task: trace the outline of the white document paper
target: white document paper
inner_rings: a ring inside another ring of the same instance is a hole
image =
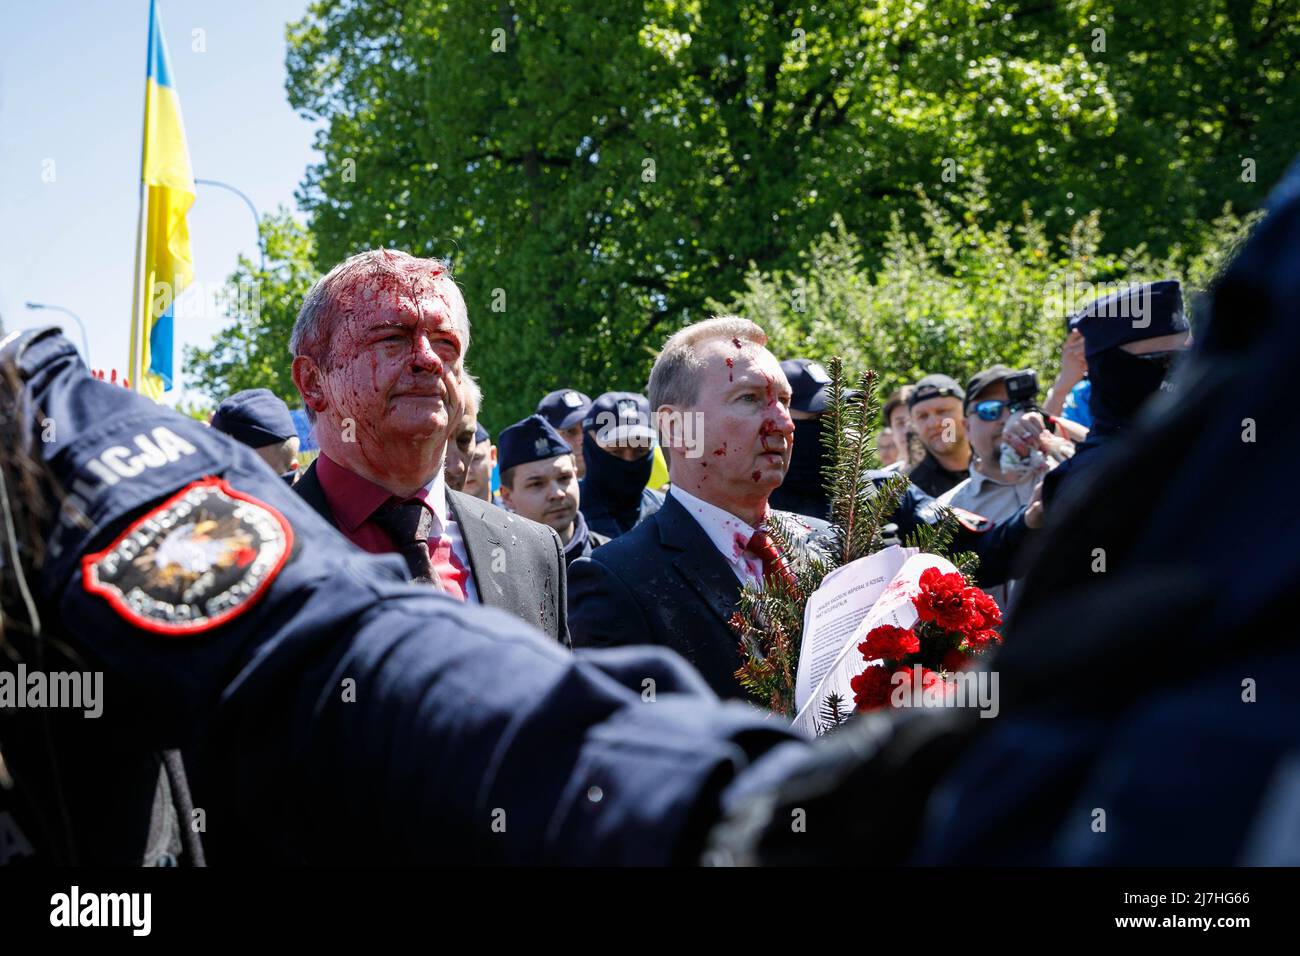
[[[848,639],[907,560],[918,550],[895,545],[842,566],[826,576],[806,604],[799,661],[796,674],[795,697],[796,711],[802,710],[809,697],[833,666]]]
[[[851,634],[842,644],[834,662],[809,698],[800,704],[796,693],[797,715],[793,723],[796,730],[811,738],[817,735],[816,725],[826,698],[833,693],[841,696],[848,707],[852,708],[853,694],[850,681],[872,663],[864,660],[857,648],[870,631],[883,624],[907,629],[917,622],[917,614],[911,599],[919,592],[919,578],[927,568],[937,568],[943,573],[956,573],[956,567],[940,555],[917,553],[913,550]]]

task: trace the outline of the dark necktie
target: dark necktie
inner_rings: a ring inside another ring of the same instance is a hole
[[[372,520],[387,533],[406,562],[413,581],[436,583],[428,545],[428,539],[434,515],[418,498],[404,501],[388,503],[373,514]]]
[[[745,550],[762,561],[763,575],[765,581],[772,575],[778,576],[788,584],[792,591],[797,589],[796,577],[766,531],[760,530],[755,531]]]

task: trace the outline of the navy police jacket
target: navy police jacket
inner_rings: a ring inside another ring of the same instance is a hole
[[[31,552],[29,577],[46,641],[64,643],[104,678],[102,716],[78,720],[59,741],[59,762],[75,770],[103,740],[144,752],[182,748],[209,862],[470,862],[651,863],[694,860],[709,826],[740,794],[808,751],[786,728],[745,706],[720,704],[679,656],[658,648],[615,649],[575,655],[513,617],[407,583],[398,558],[363,554],[350,546],[244,445],[90,374],[57,329],[13,334],[0,343],[0,366],[16,410],[16,447],[6,448],[12,502],[23,455],[45,467],[43,491],[65,499],[38,519],[43,540],[22,542]],[[138,788],[151,801],[159,765],[144,760],[138,780],[100,779],[100,790]],[[73,838],[117,821],[73,819]],[[102,861],[87,840],[77,862]]]

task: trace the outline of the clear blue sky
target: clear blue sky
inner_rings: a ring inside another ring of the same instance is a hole
[[[0,30],[0,316],[8,330],[59,321],[78,345],[82,342],[73,322],[56,313],[25,310],[27,300],[62,305],[79,314],[86,324],[93,367],[124,369],[127,358],[140,169],[148,0],[45,0],[7,4]],[[285,92],[285,25],[304,14],[308,0],[158,0],[196,177],[226,181],[246,192],[263,214],[282,204],[295,209],[294,191],[316,155],[311,146],[314,127],[290,109]],[[230,272],[239,253],[257,258],[253,216],[237,195],[201,185],[190,218],[198,290],[216,289]],[[184,344],[206,345],[228,320],[193,296],[176,322],[178,369]],[[203,30],[206,52],[196,52],[195,30]],[[182,382],[165,400],[186,398]],[[42,181],[52,159],[54,182]]]

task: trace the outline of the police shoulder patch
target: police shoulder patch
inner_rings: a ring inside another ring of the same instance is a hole
[[[293,531],[284,517],[272,507],[233,488],[224,479],[209,477],[192,483],[136,520],[108,548],[82,558],[83,585],[88,592],[100,595],[129,623],[154,633],[178,636],[203,632],[225,623],[254,606],[281,570],[293,546]]]
[[[968,531],[975,533],[985,533],[993,527],[993,523],[989,518],[958,507],[948,506],[960,524]]]

